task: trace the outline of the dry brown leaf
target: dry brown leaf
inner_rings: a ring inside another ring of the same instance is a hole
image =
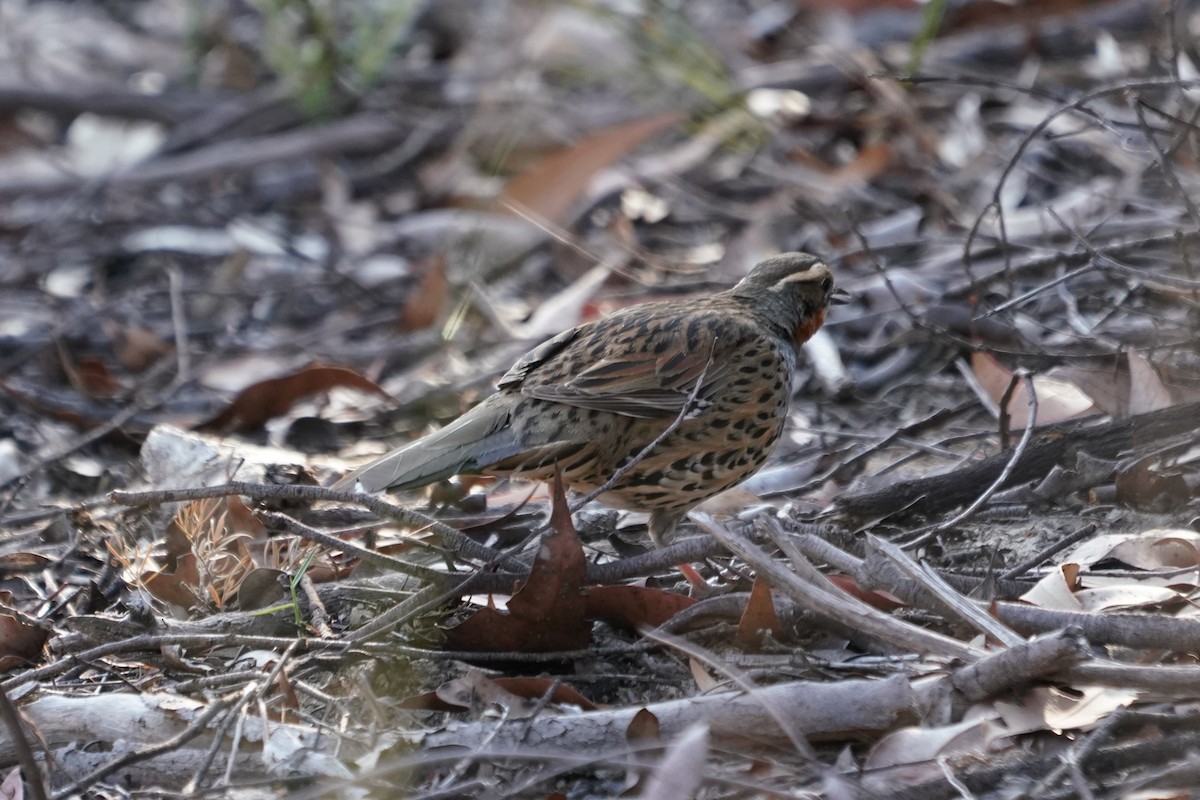
[[[42,648],[49,636],[49,630],[44,630],[26,622],[14,613],[5,613],[0,610],[0,672],[26,667],[35,662]]]
[[[1192,498],[1194,492],[1183,476],[1177,472],[1161,469],[1161,459],[1157,456],[1151,456],[1135,462],[1117,473],[1115,477],[1115,495],[1117,502],[1130,507],[1151,512],[1168,513],[1180,508]]]
[[[590,135],[571,146],[545,156],[531,168],[509,181],[497,201],[501,208],[521,214],[530,213],[536,217],[559,223],[564,221],[571,207],[587,188],[594,175],[627,154],[642,143],[677,123],[683,116],[678,112],[669,112],[614,126]]]
[[[439,253],[431,262],[426,264],[424,274],[405,300],[396,327],[398,331],[406,333],[425,329],[434,325],[438,320],[449,296],[449,284],[446,274],[446,261],[443,253]]]
[[[68,381],[74,389],[84,396],[99,399],[111,398],[123,389],[122,383],[113,376],[103,360],[93,356],[83,356],[76,359],[64,342],[60,340],[57,348],[60,365]]]
[[[603,621],[625,630],[636,631],[643,627],[655,628],[665,623],[676,614],[695,603],[696,599],[654,588],[627,585],[592,586],[586,590],[586,615],[590,619]]]
[[[226,409],[207,421],[196,426],[196,430],[225,434],[255,430],[274,417],[284,414],[298,401],[311,395],[338,387],[347,387],[389,398],[389,394],[376,384],[353,370],[339,366],[313,363],[285,376],[265,380],[254,384],[241,391]]]
[[[828,576],[830,582],[846,593],[880,610],[889,612],[908,605],[894,595],[884,590],[863,590],[855,579],[847,575],[832,574]]]
[[[527,719],[540,708],[540,703],[520,696],[505,689],[478,670],[471,670],[465,675],[442,684],[435,692],[438,699],[451,706],[469,709],[477,718],[486,710],[492,708],[504,709],[507,719]]]
[[[631,744],[654,742],[660,738],[660,724],[656,715],[645,708],[641,708],[632,717],[626,729],[626,739]]]
[[[866,145],[860,149],[853,160],[835,169],[830,176],[833,186],[839,190],[867,183],[880,175],[891,165],[894,154],[892,146],[882,142],[878,142]]]
[[[543,537],[527,581],[507,602],[507,614],[490,607],[482,608],[458,625],[446,631],[445,645],[448,649],[483,652],[547,652],[578,649],[587,645],[591,635],[591,624],[586,617],[586,600],[581,586],[587,569],[582,546],[572,524],[560,475],[555,478],[552,495],[551,531]]]
[[[751,591],[749,600],[740,620],[737,635],[737,641],[745,647],[757,648],[762,645],[764,634],[769,634],[777,640],[782,636],[782,629],[773,604],[770,587],[760,576],[756,576]]]
[[[151,331],[145,328],[132,326],[125,326],[111,320],[105,320],[101,325],[111,341],[118,360],[125,369],[135,373],[140,373],[162,358],[174,352],[173,345],[164,341]]]

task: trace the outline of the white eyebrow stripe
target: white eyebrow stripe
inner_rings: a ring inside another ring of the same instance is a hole
[[[787,284],[802,281],[808,281],[813,279],[813,271],[819,267],[823,267],[823,264],[817,264],[802,272],[794,273],[783,278],[776,282],[771,288],[776,290]]]

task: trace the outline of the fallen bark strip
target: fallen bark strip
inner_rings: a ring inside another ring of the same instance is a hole
[[[1014,796],[1064,798],[1080,797],[1077,787],[1065,788],[1058,792],[1028,793],[1030,778],[1044,775],[1063,765],[1064,753],[1057,751],[1044,755],[1024,755],[1017,761],[1002,755],[951,764],[953,775],[946,773],[932,780],[917,782],[911,780],[911,765],[880,770],[864,776],[862,796],[886,797],[890,800],[935,800],[982,796]],[[1186,792],[1196,786],[1194,754],[1200,743],[1200,733],[1189,731],[1161,738],[1152,736],[1131,744],[1120,742],[1085,753],[1080,765],[1094,785],[1108,791],[1097,791],[1094,796],[1113,797],[1133,795],[1116,789],[1128,782],[1136,788],[1139,777],[1168,765],[1178,764],[1189,769],[1189,773],[1170,785],[1184,789],[1179,796],[1194,796]],[[998,792],[1002,787],[1012,787],[1012,792]]]
[[[387,115],[364,114],[325,125],[277,134],[246,141],[220,142],[200,150],[155,160],[109,177],[104,184],[110,188],[134,188],[160,185],[168,182],[207,179],[234,171],[253,169],[268,164],[335,153],[378,150],[400,141],[407,132],[401,123]],[[45,195],[79,188],[87,182],[73,177],[0,180],[0,197],[24,194]]]
[[[37,733],[39,742],[60,758],[88,742],[120,743],[120,749],[136,750],[143,747],[156,745],[181,735],[211,707],[207,704],[172,694],[158,692],[136,693],[109,692],[104,694],[75,697],[47,694],[19,705],[23,716]],[[263,752],[263,747],[277,746],[308,753],[308,757],[288,766],[296,774],[346,776],[340,760],[355,757],[346,749],[347,743],[311,726],[274,721],[267,723],[252,713],[243,720],[239,751],[234,770],[240,777],[260,777],[267,772],[271,756]],[[147,770],[162,769],[164,763],[198,765],[212,742],[212,730],[218,727],[216,721],[208,721],[203,732],[187,746],[151,757],[136,768],[131,765],[125,769]],[[0,764],[11,763],[14,755],[12,743],[0,737]],[[97,751],[96,769],[114,759],[113,751]]]
[[[954,716],[951,705],[961,707],[1013,689],[1048,674],[1073,668],[1090,655],[1086,642],[1071,631],[1031,641],[982,658],[943,677],[912,680],[899,674],[882,680],[848,680],[829,683],[794,681],[746,692],[738,691],[579,714],[545,714],[532,719],[502,724],[489,720],[452,724],[436,732],[421,734],[419,742],[424,749],[446,746],[505,749],[524,746],[544,752],[591,752],[628,746],[626,732],[632,718],[644,709],[656,717],[662,739],[671,740],[699,721],[708,725],[715,745],[732,746],[753,742],[790,747],[788,735],[775,719],[787,718],[794,732],[808,739],[842,739],[869,733],[878,733],[931,715]]]
[[[1095,458],[1115,459],[1136,447],[1144,447],[1195,429],[1200,418],[1200,403],[1191,403],[1131,417],[1097,424],[1088,420],[1040,427],[1023,455],[1012,467],[1011,473],[999,488],[1012,487],[1044,476],[1056,465],[1073,466],[1075,452],[1083,452]],[[877,518],[899,514],[934,515],[970,502],[978,495],[981,486],[988,486],[1000,476],[1014,454],[1011,448],[977,463],[945,473],[898,483],[879,490],[844,494],[835,501],[836,507],[847,516],[863,519]]]
[[[221,94],[195,91],[185,92],[176,86],[168,93],[151,95],[135,91],[92,87],[84,91],[73,91],[41,87],[6,85],[0,87],[0,112],[8,114],[26,110],[36,110],[64,118],[71,118],[84,113],[95,113],[106,117],[149,120],[167,125],[174,125],[226,99]]]
[[[808,738],[840,738],[865,733],[886,731],[907,719],[915,719],[918,699],[908,679],[899,675],[882,680],[849,680],[832,683],[801,681],[768,686],[752,693],[731,692],[579,714],[547,714],[505,725],[489,720],[452,724],[441,730],[419,735],[424,749],[447,746],[510,748],[523,747],[545,751],[592,751],[628,747],[627,730],[632,720],[643,709],[655,715],[662,739],[671,741],[694,723],[708,723],[714,743],[788,743],[787,737],[767,709],[788,718],[799,733]]]
[[[1001,622],[1023,636],[1042,634],[1068,627],[1079,629],[1090,642],[1099,645],[1112,645],[1143,650],[1164,650],[1183,653],[1200,653],[1200,619],[1136,612],[1107,613],[1046,609],[1018,602],[999,601],[989,604],[979,603]],[[906,602],[940,613],[945,611],[945,605],[928,594],[924,588],[905,576],[894,564],[877,553],[860,562],[842,553],[842,564],[851,567],[848,571],[863,589],[884,589]],[[805,550],[812,540],[802,536],[797,542]],[[829,545],[821,543],[821,553],[829,553]]]
[[[1193,617],[1175,617],[1159,614],[1128,612],[1104,614],[1046,609],[1018,603],[1004,602],[995,604],[992,610],[995,616],[1011,628],[1024,635],[1032,635],[1067,626],[1077,627],[1091,643],[1157,651],[1162,650],[1183,653],[1200,653],[1200,620]]]

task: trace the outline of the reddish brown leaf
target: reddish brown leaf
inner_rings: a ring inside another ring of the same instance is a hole
[[[586,189],[595,174],[622,157],[642,143],[677,123],[683,116],[677,112],[668,112],[643,119],[614,126],[585,137],[574,145],[547,155],[534,166],[509,182],[498,199],[502,208],[522,213],[528,212],[553,222],[563,222],[570,208]]]
[[[290,679],[287,669],[280,669],[277,673],[276,682],[282,706],[279,710],[281,719],[286,719],[289,712],[296,712],[300,707],[300,702],[294,685]]]
[[[626,739],[628,743],[633,744],[659,741],[660,735],[660,724],[657,716],[645,708],[641,708],[631,719],[626,730]]]
[[[1116,475],[1115,482],[1116,498],[1118,502],[1136,509],[1160,513],[1167,513],[1180,507],[1191,499],[1193,492],[1181,474],[1159,471],[1159,457],[1153,456],[1138,461]]]
[[[250,386],[239,393],[229,407],[211,419],[197,426],[197,430],[226,434],[256,430],[269,420],[285,413],[297,402],[305,397],[337,387],[345,387],[389,397],[387,393],[376,384],[353,370],[344,367],[313,363],[289,375],[265,380]]]
[[[449,295],[449,285],[446,275],[444,254],[438,254],[428,265],[420,281],[407,297],[401,310],[396,326],[400,332],[411,332],[429,328],[437,322]]]
[[[116,394],[124,388],[122,382],[112,375],[103,359],[96,357],[83,357],[78,360],[78,379],[84,392],[90,396],[98,398],[108,398]]]
[[[553,483],[552,498],[551,531],[544,536],[526,584],[509,599],[507,613],[486,607],[446,632],[447,649],[486,652],[549,652],[582,648],[590,641],[591,625],[585,615],[585,598],[581,588],[587,569],[582,546],[572,525],[560,474]]]
[[[878,590],[864,591],[853,578],[845,575],[831,575],[827,578],[835,585],[848,594],[882,611],[891,611],[906,605],[902,600],[887,592]]]
[[[635,631],[644,626],[658,627],[682,610],[695,604],[695,599],[654,588],[618,585],[618,586],[591,586],[586,593],[586,613],[589,618],[603,621],[626,630]]]
[[[770,587],[760,576],[756,576],[746,608],[740,620],[737,635],[737,641],[746,647],[756,648],[762,645],[764,633],[768,633],[778,640],[783,633],[773,604]]]
[[[885,171],[892,163],[894,155],[892,147],[886,143],[881,142],[867,145],[859,150],[854,160],[837,168],[830,176],[832,187],[838,189],[857,186],[869,183]]]
[[[113,376],[102,359],[90,356],[75,358],[64,343],[60,341],[58,348],[59,361],[62,369],[72,387],[81,394],[88,397],[99,399],[111,398],[125,387]]]
[[[18,615],[9,613],[0,613],[0,672],[29,666],[38,656],[49,635],[49,631],[44,630],[21,619]]]
[[[161,600],[183,608],[189,608],[198,602],[197,590],[200,584],[200,576],[195,556],[189,552],[179,557],[174,571],[146,571],[139,577],[151,595]]]

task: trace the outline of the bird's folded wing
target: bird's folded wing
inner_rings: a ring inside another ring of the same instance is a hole
[[[724,377],[728,369],[728,359],[723,357],[733,343],[718,340],[709,332],[705,331],[694,337],[690,348],[684,333],[673,333],[670,345],[660,354],[642,352],[614,353],[588,367],[577,375],[565,381],[541,384],[531,381],[521,387],[522,393],[529,397],[640,418],[674,417],[682,411],[699,380],[702,384],[696,394],[698,400],[708,400],[707,391]]]
[[[521,385],[532,372],[557,355],[570,345],[579,335],[580,328],[574,328],[563,332],[543,342],[526,353],[501,377],[496,387],[502,390],[515,388]]]

